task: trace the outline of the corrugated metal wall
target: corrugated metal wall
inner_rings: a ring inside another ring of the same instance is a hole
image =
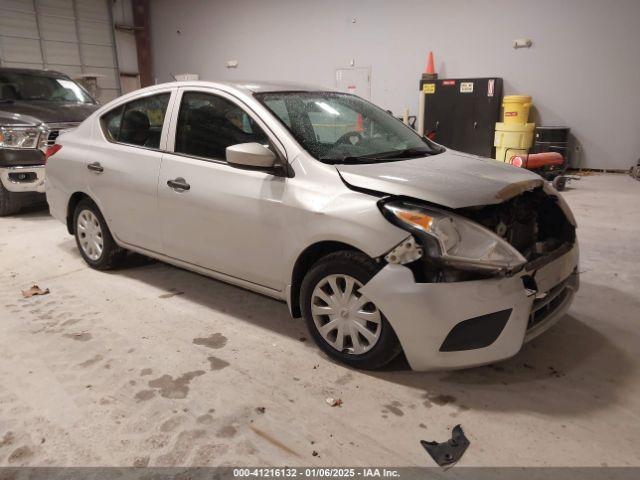
[[[96,75],[98,79],[98,100],[104,103],[118,96],[121,91],[114,40],[112,17],[109,0],[0,0],[0,65],[27,68],[44,68],[63,72],[74,78],[78,78],[82,75]]]

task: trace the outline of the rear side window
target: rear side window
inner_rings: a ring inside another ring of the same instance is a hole
[[[110,141],[155,149],[159,148],[161,135],[167,107],[171,94],[167,92],[132,101],[109,112],[101,117],[102,126],[104,133]]]
[[[226,147],[243,143],[257,142],[263,144],[269,144],[268,136],[243,109],[234,103],[222,97],[210,94],[198,92],[185,92],[182,97],[176,132],[175,152],[201,157],[222,160],[226,160]]]

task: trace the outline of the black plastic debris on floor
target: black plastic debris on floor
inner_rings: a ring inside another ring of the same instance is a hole
[[[456,425],[452,431],[452,437],[448,441],[440,443],[433,441],[429,441],[421,440],[421,444],[437,464],[442,467],[450,466],[456,463],[463,455],[470,443],[466,437],[460,425]]]

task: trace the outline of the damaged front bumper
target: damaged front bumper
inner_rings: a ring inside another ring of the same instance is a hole
[[[32,192],[45,193],[45,165],[32,165],[30,166],[12,166],[0,167],[0,181],[6,190],[13,193],[28,192]]]
[[[410,269],[398,264],[387,264],[360,291],[379,307],[394,329],[411,368],[418,371],[472,367],[506,359],[516,354],[523,344],[545,331],[566,313],[579,286],[579,279],[577,270],[579,250],[576,242],[572,248],[561,256],[534,270],[525,269],[513,276],[451,283],[417,283]]]

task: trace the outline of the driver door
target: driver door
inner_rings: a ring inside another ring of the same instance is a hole
[[[273,145],[277,141],[260,119],[249,113],[239,101],[225,92],[212,90],[180,89],[179,94],[179,109],[174,109],[168,149],[163,156],[158,187],[158,198],[162,221],[162,250],[164,254],[186,262],[279,291],[284,288],[282,255],[283,241],[286,229],[283,199],[286,187],[286,177],[278,176],[271,171],[241,169],[229,165],[225,158],[225,147],[241,143],[256,142]]]

